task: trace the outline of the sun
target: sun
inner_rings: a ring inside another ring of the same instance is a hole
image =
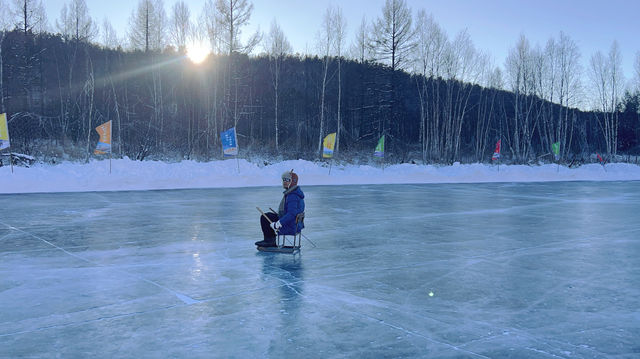
[[[211,51],[209,46],[203,42],[195,42],[187,45],[187,57],[195,64],[199,64],[203,62],[207,58]]]

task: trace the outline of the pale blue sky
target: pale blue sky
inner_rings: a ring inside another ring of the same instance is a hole
[[[576,41],[581,51],[583,66],[587,64],[592,54],[599,50],[606,54],[614,40],[618,40],[623,56],[623,65],[626,79],[630,79],[633,74],[633,62],[640,47],[640,0],[535,0],[527,1],[505,0],[406,0],[415,15],[420,8],[431,14],[452,39],[462,29],[467,28],[475,45],[491,55],[496,65],[502,66],[510,48],[514,47],[520,34],[524,34],[532,44],[544,45],[551,36],[556,37],[562,31]],[[255,5],[250,26],[244,30],[245,34],[253,32],[256,26],[266,32],[275,17],[297,53],[313,52],[316,36],[324,12],[329,5],[339,5],[347,19],[348,43],[352,41],[354,32],[359,26],[364,15],[369,21],[380,16],[385,0],[249,0]],[[131,12],[138,4],[138,0],[86,0],[93,17],[100,25],[106,16],[121,36],[125,34]],[[44,0],[50,24],[54,24],[64,3],[70,0]],[[206,0],[184,0],[190,7],[192,16],[201,12]],[[175,0],[163,0],[168,14]]]

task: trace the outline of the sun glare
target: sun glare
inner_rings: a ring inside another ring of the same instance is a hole
[[[209,48],[206,44],[202,43],[193,43],[187,46],[187,57],[195,64],[199,64],[203,62],[208,56],[210,52]]]

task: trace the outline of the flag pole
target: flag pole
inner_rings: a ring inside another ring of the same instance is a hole
[[[14,172],[13,167],[12,152],[9,152],[10,165],[11,169],[11,173],[13,174]]]

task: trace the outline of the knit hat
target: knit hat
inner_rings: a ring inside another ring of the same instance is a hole
[[[282,180],[284,181],[286,180],[290,182],[290,187],[296,186],[298,182],[298,175],[291,170],[292,171],[287,171],[282,174]]]

